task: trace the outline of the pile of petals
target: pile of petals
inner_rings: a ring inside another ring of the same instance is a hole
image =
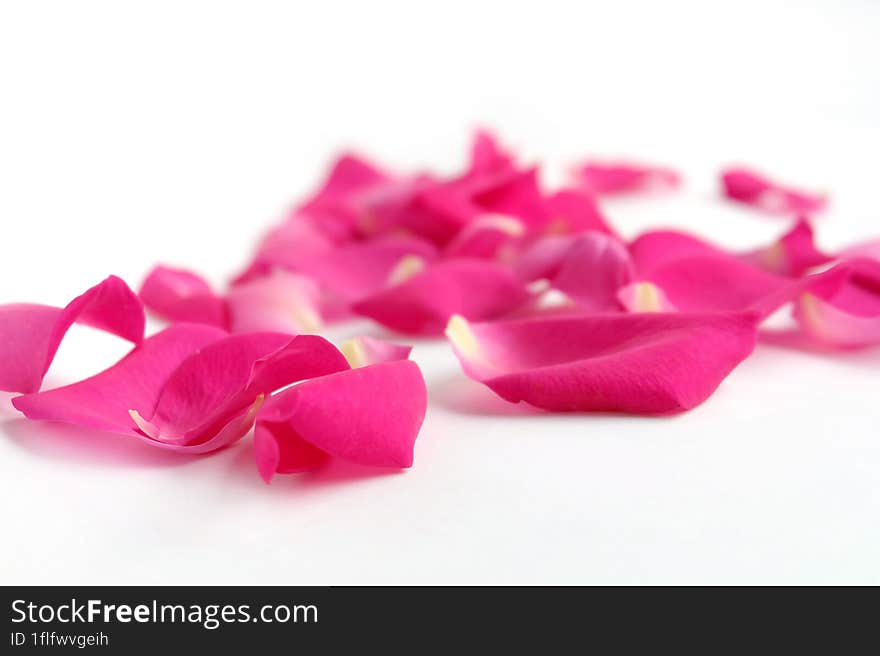
[[[626,161],[589,160],[574,164],[568,184],[552,190],[542,184],[537,166],[522,163],[486,132],[477,132],[464,169],[452,175],[393,172],[352,153],[339,156],[318,187],[265,234],[250,259],[221,291],[193,271],[165,266],[153,268],[136,295],[119,278],[111,277],[61,308],[33,305],[0,305],[0,389],[21,393],[12,403],[29,418],[56,420],[133,437],[158,448],[202,454],[226,446],[253,431],[257,468],[263,477],[315,469],[332,457],[379,467],[409,467],[426,408],[426,384],[407,347],[363,336],[337,347],[317,334],[328,323],[364,316],[399,334],[447,338],[465,373],[511,403],[523,402],[551,411],[593,411],[656,414],[681,412],[702,403],[753,350],[770,315],[790,307],[793,339],[831,349],[867,347],[880,343],[880,247],[876,240],[831,253],[815,245],[813,217],[828,206],[825,195],[798,189],[741,166],[721,171],[720,196],[788,221],[773,244],[737,253],[696,235],[661,228],[624,240],[606,218],[606,197],[675,191],[683,187],[682,175],[669,167]],[[39,390],[64,333],[76,321],[132,341],[133,350],[105,372],[61,388]],[[170,324],[163,331],[144,337],[144,307]]]

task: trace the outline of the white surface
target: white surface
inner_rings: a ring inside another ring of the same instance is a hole
[[[587,153],[631,155],[682,167],[690,184],[681,196],[609,205],[608,214],[628,235],[655,224],[690,225],[735,247],[765,242],[783,226],[715,201],[714,173],[724,163],[743,159],[791,181],[832,190],[835,202],[819,234],[826,247],[878,233],[880,3],[831,1],[819,3],[763,2],[565,3],[393,3],[145,3],[1,3],[0,22],[0,302],[20,300],[61,304],[112,271],[136,284],[154,261],[189,265],[220,281],[244,262],[255,237],[289,201],[313,184],[337,147],[351,142],[396,167],[425,164],[444,169],[460,164],[469,128],[479,122],[493,126],[526,156],[559,166]],[[834,358],[762,345],[701,408],[672,419],[547,415],[507,405],[464,377],[444,343],[419,343],[415,353],[429,383],[431,403],[412,471],[380,476],[342,466],[263,485],[252,466],[249,440],[209,458],[185,459],[88,431],[24,422],[0,397],[0,582],[5,583],[794,583],[880,583],[880,449],[877,350]],[[47,384],[67,381],[107,366],[126,349],[119,342],[77,328],[64,344]]]

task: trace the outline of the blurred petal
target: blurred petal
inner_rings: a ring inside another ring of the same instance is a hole
[[[0,390],[25,393],[37,392],[68,329],[76,322],[106,331],[137,344],[143,340],[145,320],[143,307],[140,300],[120,278],[111,276],[74,299],[64,308],[32,304],[10,304],[0,306]]]
[[[227,323],[225,300],[215,293],[204,279],[189,270],[177,269],[159,265],[149,273],[142,286],[139,295],[145,306],[164,319],[175,322],[193,322],[225,327]]]
[[[615,231],[608,225],[593,196],[578,190],[562,190],[550,196],[545,202],[546,211],[548,219],[545,231],[550,234],[571,234],[586,231],[596,231],[614,235]]]
[[[275,270],[269,274],[232,286],[227,294],[230,330],[236,333],[270,331],[292,334],[317,332],[321,326],[321,316],[318,307],[318,290],[316,285],[306,277],[280,270]]]
[[[406,345],[401,345],[365,336],[360,336],[344,341],[339,347],[352,369],[388,361],[408,359],[413,347]]]
[[[424,418],[427,402],[427,392],[421,372],[416,364],[408,360],[399,360],[343,371],[307,381],[283,391],[268,400],[258,414],[255,436],[255,451],[259,473],[268,482],[275,473],[290,473],[312,469],[329,457],[336,457],[361,465],[404,468],[412,466],[413,447]]]
[[[616,314],[562,315],[519,320],[472,324],[460,317],[453,317],[446,331],[466,373],[489,387],[504,399],[514,403],[523,401],[540,408],[557,411],[615,411],[643,414],[657,414],[677,412],[692,408],[704,401],[739,362],[751,353],[755,344],[756,330],[754,318],[744,313],[672,314]]]
[[[827,197],[823,194],[805,192],[782,185],[753,170],[742,168],[730,168],[722,171],[721,180],[724,194],[732,200],[749,205],[770,213],[781,214],[810,214],[823,211],[827,205]]]
[[[848,261],[829,271],[814,277],[814,281],[797,299],[795,306],[795,316],[805,332],[815,339],[832,346],[849,347],[865,346],[880,343],[880,263],[864,259]]]
[[[813,230],[809,222],[804,219],[799,219],[792,229],[771,245],[745,254],[743,258],[747,261],[761,268],[776,274],[797,277],[802,275],[811,268],[822,265],[832,260],[832,257],[821,252],[815,247]]]
[[[525,227],[521,220],[501,214],[485,214],[474,220],[462,229],[447,245],[444,251],[444,255],[450,257],[471,257],[500,260],[508,259],[508,255],[512,255],[510,249],[525,233]]]
[[[603,311],[620,309],[617,294],[620,289],[631,282],[634,276],[634,268],[629,254],[625,246],[614,237],[604,233],[592,231],[581,234],[573,241],[560,266],[558,271],[551,279],[552,286],[577,302],[581,307],[594,311]]]
[[[670,312],[677,310],[668,299],[662,289],[649,282],[636,282],[621,288],[616,297],[628,312]]]
[[[457,313],[476,320],[498,317],[521,305],[530,297],[523,284],[506,267],[484,260],[460,258],[439,262],[405,281],[357,303],[352,307],[356,313],[369,317],[390,328],[404,333],[421,334],[441,334],[450,316]]]
[[[677,172],[669,168],[628,162],[609,162],[589,161],[576,167],[574,171],[574,177],[579,186],[587,192],[596,195],[610,195],[670,189],[681,185],[681,177]]]

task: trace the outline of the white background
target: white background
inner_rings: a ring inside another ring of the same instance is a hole
[[[878,172],[880,168],[880,3],[864,0],[813,2],[446,2],[191,3],[1,2],[0,14],[0,300],[62,304],[111,272],[137,285],[154,261],[191,266],[219,283],[243,264],[258,234],[317,179],[338,147],[354,145],[398,169],[426,164],[444,172],[462,164],[470,128],[481,123],[495,128],[527,159],[543,159],[554,172],[581,156],[622,154],[679,166],[689,183],[679,196],[611,203],[607,213],[627,236],[653,225],[685,225],[736,248],[765,243],[784,226],[717,201],[714,174],[726,162],[745,161],[803,186],[831,190],[834,206],[820,226],[820,241],[827,249],[878,233]],[[0,583],[880,583],[880,447],[877,350],[832,357],[762,345],[702,407],[680,417],[552,416],[508,405],[464,377],[445,343],[419,343],[415,352],[428,380],[431,402],[412,471],[389,475],[338,465],[322,472],[261,482],[252,463],[250,440],[214,456],[189,459],[90,431],[26,422],[0,396]],[[127,347],[108,337],[77,328],[63,345],[46,385],[74,380],[112,363]]]

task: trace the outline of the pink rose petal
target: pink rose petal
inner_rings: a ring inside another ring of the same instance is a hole
[[[819,251],[815,246],[813,229],[809,222],[804,219],[799,219],[793,227],[778,240],[771,245],[745,254],[744,259],[770,272],[782,275],[797,277],[802,275],[810,269],[830,262],[834,258]]]
[[[475,134],[472,142],[468,175],[473,177],[500,172],[512,171],[514,167],[512,155],[502,149],[496,137],[492,134],[483,130],[478,130]]]
[[[565,189],[552,194],[545,202],[545,209],[547,217],[547,223],[544,230],[550,234],[571,234],[586,231],[596,231],[616,235],[615,231],[607,223],[594,197],[579,190]]]
[[[360,465],[405,468],[412,466],[414,444],[425,415],[427,400],[427,392],[421,372],[416,364],[408,360],[398,360],[348,370],[307,381],[283,391],[267,401],[258,414],[254,440],[258,471],[267,483],[275,473],[291,473],[313,469],[329,457],[337,457]]]
[[[32,304],[12,304],[0,306],[0,390],[27,393],[37,391],[68,329],[76,322],[106,331],[137,344],[143,339],[145,320],[143,307],[139,299],[119,277],[111,276],[74,299],[64,308]]]
[[[475,320],[491,319],[510,312],[527,301],[529,296],[524,286],[507,268],[485,260],[460,258],[439,262],[399,284],[355,304],[352,309],[358,314],[369,317],[390,328],[404,333],[419,334],[441,334],[450,316],[460,314]]]
[[[57,389],[13,398],[14,406],[31,419],[54,420],[135,437],[160,448],[191,453],[202,453],[217,449],[241,437],[249,430],[266,395],[302,379],[347,369],[348,365],[341,353],[323,338],[307,335],[293,337],[268,332],[229,336],[220,329],[200,324],[176,324],[148,339],[115,365],[91,378]]]
[[[574,177],[579,186],[589,193],[597,195],[610,195],[671,189],[681,185],[681,176],[670,168],[626,162],[610,162],[588,161],[575,168]]]
[[[872,260],[862,259],[847,261],[827,272],[814,277],[814,281],[806,287],[804,292],[798,296],[795,306],[795,316],[806,333],[815,339],[831,346],[850,347],[866,346],[880,343],[880,263]]]
[[[618,291],[634,279],[634,267],[626,247],[616,238],[604,233],[592,231],[583,233],[574,239],[557,272],[551,279],[552,286],[577,302],[579,306],[594,311],[606,311],[619,309]]]
[[[673,230],[654,230],[640,234],[629,246],[630,253],[638,273],[642,275],[647,274],[665,263],[679,259],[696,256],[716,256],[724,258],[731,254],[697,237],[684,232]]]
[[[673,314],[609,314],[563,315],[469,325],[462,317],[454,317],[449,323],[447,334],[466,373],[489,387],[504,399],[514,403],[524,401],[537,407],[555,411],[614,411],[643,414],[658,414],[678,412],[692,408],[704,401],[739,362],[752,352],[756,339],[756,319],[745,313]]]
[[[811,214],[823,211],[827,205],[827,197],[823,194],[806,192],[782,185],[753,170],[742,168],[729,168],[721,172],[721,182],[724,194],[732,200],[755,207],[769,213],[788,215]]]
[[[139,295],[145,306],[162,318],[175,322],[194,322],[224,327],[228,324],[226,304],[223,298],[216,294],[205,280],[193,272],[182,269],[176,269],[160,265],[155,267],[146,278],[140,290]]]
[[[477,218],[463,228],[447,245],[443,254],[448,257],[473,257],[499,260],[503,261],[512,258],[514,244],[525,234],[526,228],[522,221],[516,218],[501,214],[487,214]]]

